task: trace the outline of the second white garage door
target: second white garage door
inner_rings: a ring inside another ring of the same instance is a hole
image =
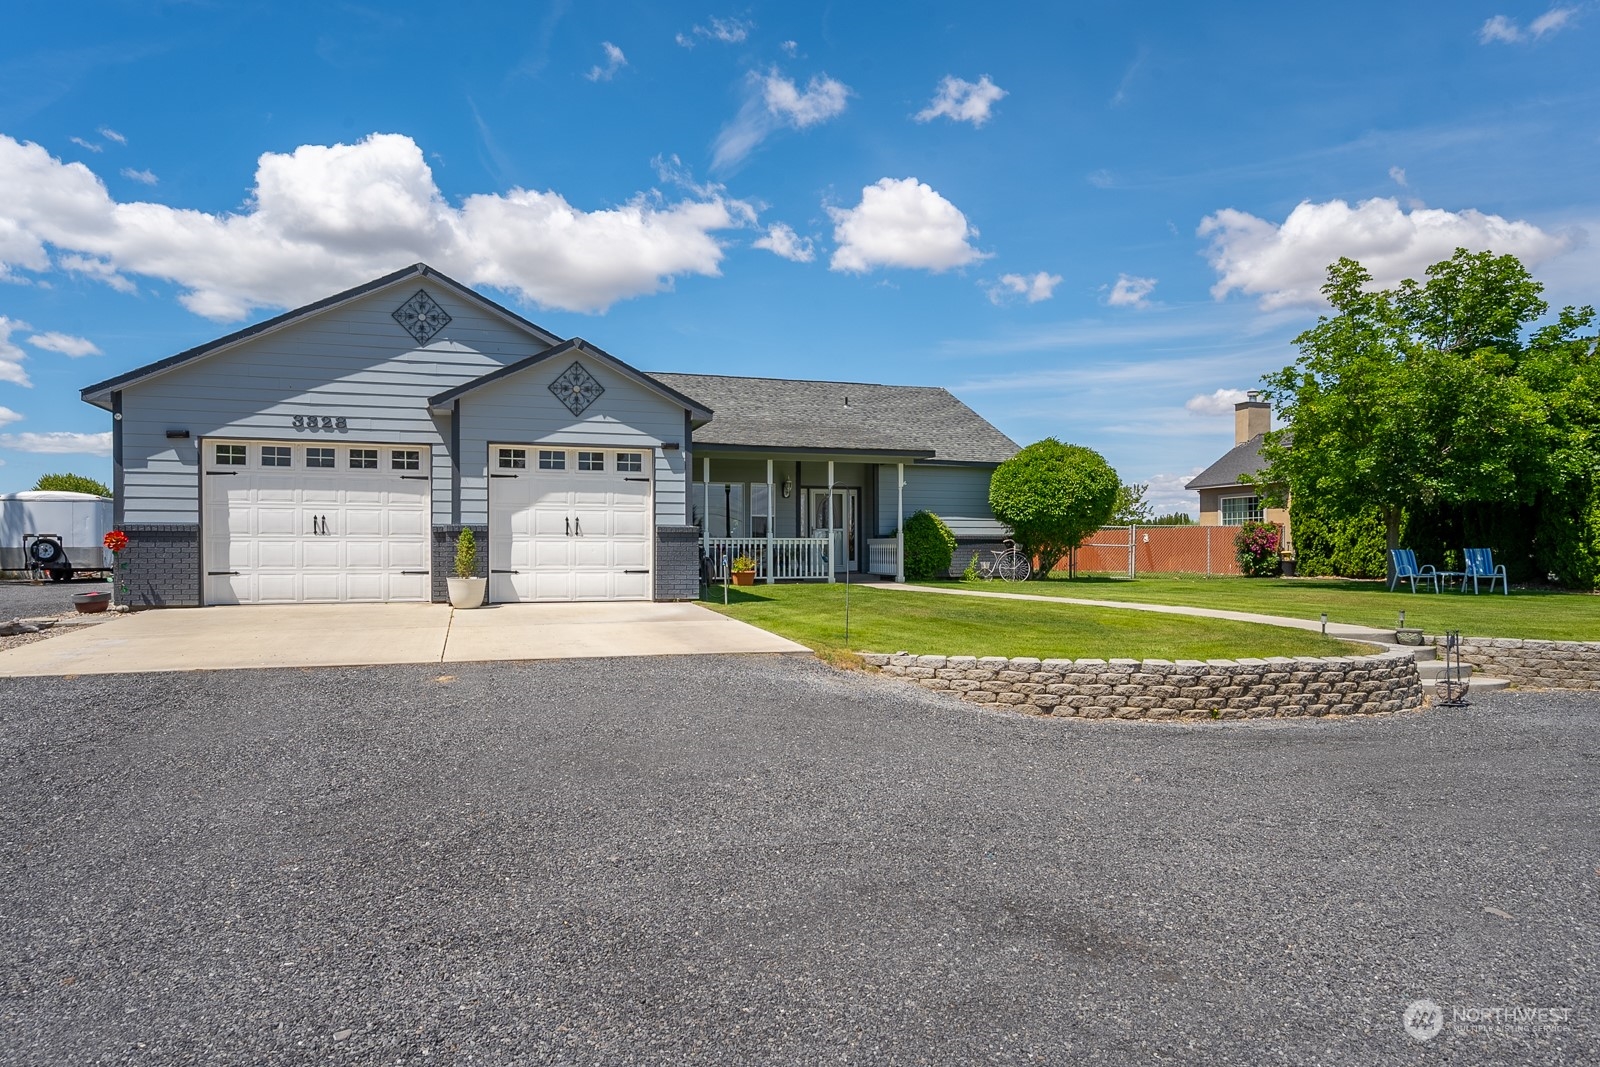
[[[492,446],[490,450],[489,516],[490,560],[489,600],[495,602],[651,599],[652,532],[651,473],[652,451]]]

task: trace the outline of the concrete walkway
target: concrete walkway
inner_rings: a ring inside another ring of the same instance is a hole
[[[1079,605],[1226,620],[1299,629],[1318,632],[1323,629],[1320,621],[1235,611],[1184,606],[1073,598],[1034,594],[1013,593],[889,583],[871,585],[870,588],[918,593]],[[1394,644],[1394,634],[1366,626],[1330,622],[1326,630],[1328,636],[1346,640],[1363,641],[1389,645]]]
[[[355,666],[386,664],[741,653],[807,653],[806,647],[693,604],[679,603],[504,604],[460,612],[435,604],[290,605],[156,610],[111,617],[106,622],[0,652],[0,677],[80,675],[280,667]]]

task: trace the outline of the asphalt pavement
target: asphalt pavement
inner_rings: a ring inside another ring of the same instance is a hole
[[[552,1063],[1595,1064],[1600,1051],[1600,695],[1495,693],[1468,709],[1339,721],[1166,724],[1060,722],[992,714],[887,680],[785,657],[702,657],[0,679],[0,1063]],[[1401,1015],[1422,999],[1439,1004],[1444,1030],[1424,1042],[1407,1034]]]
[[[109,582],[98,578],[77,578],[62,582],[49,581],[36,585],[26,581],[0,580],[0,623],[14,618],[56,615],[73,610],[72,595],[77,593],[110,590]]]

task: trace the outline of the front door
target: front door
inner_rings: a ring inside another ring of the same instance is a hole
[[[859,525],[859,489],[849,488],[832,490],[814,489],[809,491],[810,536],[827,539],[831,542],[830,561],[834,571],[854,571],[858,570],[857,553],[857,532]]]

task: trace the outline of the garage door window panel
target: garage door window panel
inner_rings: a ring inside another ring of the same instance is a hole
[[[617,456],[617,472],[622,473],[632,473],[636,474],[642,472],[642,453],[634,452],[619,452]]]
[[[392,450],[391,455],[391,469],[398,471],[416,471],[420,469],[420,450]]]
[[[215,446],[215,463],[219,466],[243,466],[247,464],[247,446],[240,444],[220,444]]]
[[[566,451],[552,450],[539,450],[539,469],[545,471],[560,471],[566,469]]]
[[[306,467],[314,469],[335,469],[335,452],[334,448],[318,447],[311,447],[306,450]]]
[[[500,448],[498,452],[497,463],[499,469],[506,470],[523,470],[527,468],[527,451],[523,449]]]
[[[378,466],[378,451],[374,449],[351,448],[349,454],[349,465],[350,469],[369,470],[376,470]]]

